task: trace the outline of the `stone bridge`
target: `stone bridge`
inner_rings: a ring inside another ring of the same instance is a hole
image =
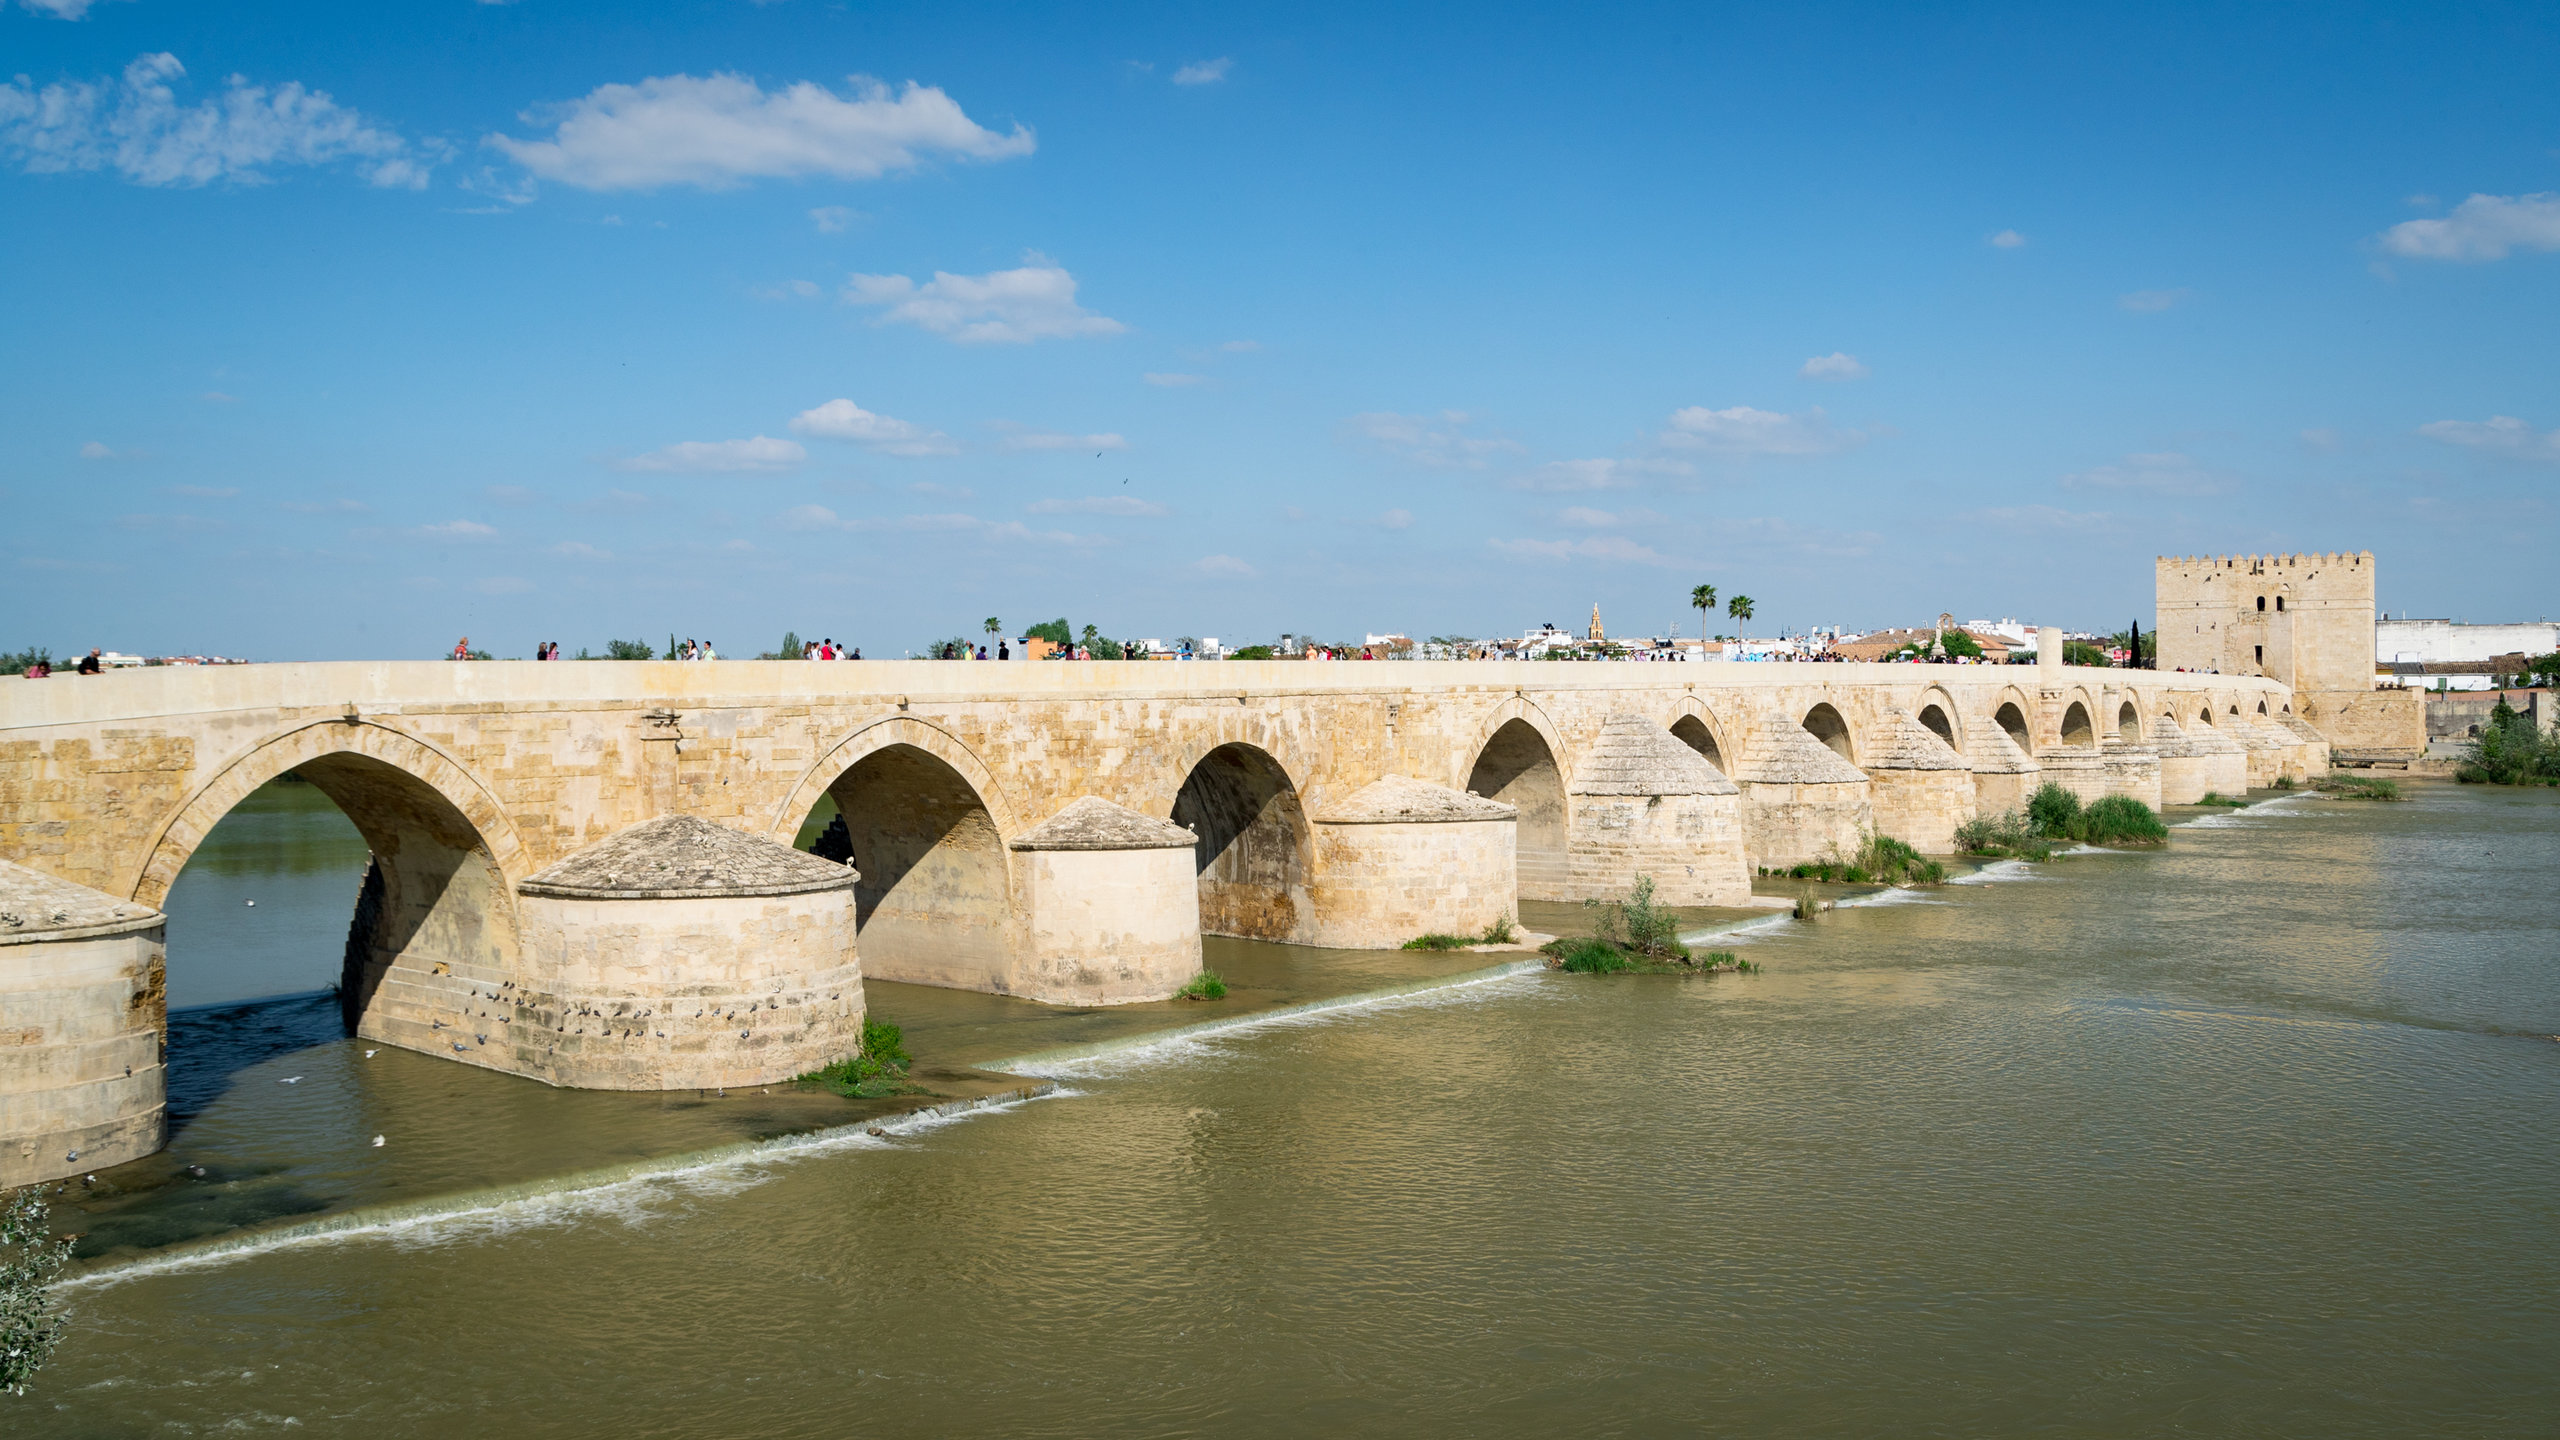
[[[1198,969],[1202,932],[1349,948],[1393,945],[1423,931],[1476,932],[1518,903],[1622,893],[1641,872],[1676,904],[1740,904],[1756,867],[1806,862],[1875,830],[1942,854],[1965,819],[2019,806],[2040,782],[2170,804],[2327,769],[2327,747],[2276,681],[2249,677],[2071,668],[1820,664],[1420,662],[331,663],[152,669],[0,685],[0,1185],[117,1162],[162,1142],[162,899],[196,847],[242,797],[289,771],[326,792],[365,836],[375,859],[354,904],[342,990],[350,1027],[366,1037],[566,1086],[666,1088],[770,1082],[848,1052],[866,975],[1083,1004],[1161,999]],[[787,850],[812,822],[842,821],[817,848],[849,869]]]

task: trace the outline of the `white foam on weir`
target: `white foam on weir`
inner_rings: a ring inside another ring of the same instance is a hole
[[[2004,859],[1989,863],[1973,873],[1952,878],[1945,883],[1952,885],[1981,885],[2025,881],[2037,881],[2049,878],[2034,871],[2030,862],[2017,859]]]
[[[1498,987],[1546,972],[1544,959],[1525,959],[1477,971],[1263,1011],[1231,1019],[1214,1020],[1170,1030],[984,1062],[980,1069],[1045,1078],[1097,1075],[1172,1059],[1208,1053],[1210,1042],[1256,1030],[1322,1022],[1345,1015],[1475,1001],[1496,993]]]
[[[282,1227],[234,1234],[87,1271],[58,1283],[54,1289],[68,1292],[245,1259],[287,1248],[377,1238],[405,1247],[436,1245],[578,1220],[618,1217],[637,1224],[657,1213],[651,1200],[733,1194],[771,1178],[766,1170],[776,1164],[847,1150],[890,1148],[894,1141],[1049,1098],[1070,1098],[1080,1093],[1051,1082],[989,1096],[952,1101],[893,1116],[660,1159],[633,1162],[396,1206],[372,1206]]]
[[[1725,928],[1709,929],[1680,933],[1677,937],[1682,944],[1694,946],[1714,942],[1748,943],[1771,936],[1795,924],[1790,912],[1780,911],[1768,917]]]

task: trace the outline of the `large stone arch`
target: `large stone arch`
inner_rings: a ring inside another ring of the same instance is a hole
[[[2116,717],[2116,724],[2120,739],[2127,744],[2138,745],[2143,742],[2145,727],[2139,703],[2135,696],[2127,695],[2120,700]]]
[[[786,801],[768,833],[788,844],[820,792],[834,801],[859,879],[855,888],[857,950],[866,977],[1000,992],[1011,987],[1016,895],[1006,838],[1018,833],[1009,802],[983,762],[957,736],[915,717],[897,716],[868,725],[834,747]]]
[[[1200,931],[1284,942],[1313,927],[1312,893],[1315,846],[1303,792],[1283,763],[1266,749],[1246,741],[1230,741],[1211,748],[1189,767],[1171,808],[1171,821],[1194,832]]]
[[[1693,692],[1681,697],[1668,724],[1670,730],[1728,776],[1741,759],[1742,728],[1728,723]]]
[[[1844,760],[1853,765],[1859,764],[1856,739],[1845,715],[1839,707],[1826,698],[1816,701],[1806,709],[1799,722],[1802,728]]]
[[[1912,712],[1915,719],[1934,733],[1960,756],[1966,753],[1965,735],[1961,708],[1943,687],[1933,684],[1922,691],[1915,701]]]
[[[1546,715],[1517,698],[1497,709],[1469,755],[1461,758],[1468,770],[1459,788],[1516,807],[1516,875],[1521,898],[1547,900],[1566,898],[1572,888],[1567,850],[1572,816],[1568,796],[1568,752]]]
[[[497,800],[456,758],[426,741],[371,720],[322,720],[292,727],[253,746],[197,790],[159,831],[130,893],[155,906],[217,822],[251,792],[291,770],[337,805],[364,838],[373,856],[353,908],[341,979],[341,1008],[352,1032],[412,1048],[441,1052],[434,1021],[462,1013],[457,990],[521,980],[514,885],[531,867],[518,832]],[[469,1062],[493,1064],[478,1041]]]
[[[787,845],[793,842],[804,819],[836,781],[866,757],[894,745],[904,745],[937,758],[968,782],[987,810],[1001,837],[1017,835],[1026,826],[1008,790],[966,742],[939,726],[913,716],[899,715],[873,720],[846,735],[803,771],[767,821],[767,836]]]
[[[2098,718],[2082,692],[2075,691],[2064,706],[2059,721],[2057,736],[2060,744],[2069,748],[2095,748],[2098,737]]]

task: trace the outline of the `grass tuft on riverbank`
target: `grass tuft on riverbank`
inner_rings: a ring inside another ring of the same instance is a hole
[[[1676,955],[1649,956],[1632,950],[1622,943],[1594,936],[1551,941],[1541,949],[1552,968],[1583,974],[1695,974],[1758,973],[1762,967],[1729,951],[1716,950],[1697,957],[1683,949]]]
[[[2390,802],[2404,799],[2395,780],[2376,777],[2333,777],[2322,779],[2317,786],[2318,791],[2333,798]]]
[[[901,1026],[866,1015],[863,1025],[860,1050],[853,1056],[799,1077],[799,1083],[831,1091],[847,1098],[869,1099],[930,1092],[908,1080],[908,1070],[914,1061],[903,1045]]]
[[[1980,816],[1959,826],[1955,832],[1957,846],[1964,854],[1986,858],[2011,858],[2039,861],[2049,860],[2056,846],[2043,837],[2017,811],[2007,811],[1996,815]]]
[[[1843,853],[1835,842],[1820,860],[1790,867],[1760,867],[1761,877],[1803,879],[1852,884],[1879,884],[1903,887],[1942,883],[1946,876],[1944,864],[1924,858],[1916,849],[1903,841],[1865,830],[1856,850]]]
[[[1212,970],[1204,969],[1176,992],[1174,998],[1199,1001],[1222,1000],[1228,993],[1228,986],[1221,976]]]
[[[1516,944],[1518,936],[1514,921],[1506,914],[1489,923],[1479,936],[1464,936],[1438,932],[1428,933],[1405,942],[1400,948],[1404,950],[1442,952],[1459,950],[1479,945]]]

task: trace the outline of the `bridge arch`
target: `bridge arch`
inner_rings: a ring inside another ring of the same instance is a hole
[[[2022,701],[2004,693],[1998,700],[1992,720],[2022,752],[2031,756],[2036,752]]]
[[[2124,743],[2137,745],[2142,743],[2143,729],[2139,708],[2133,699],[2127,698],[2120,705],[2117,717],[2117,728]]]
[[[1858,764],[1853,738],[1847,724],[1840,711],[1826,700],[1815,704],[1805,712],[1800,722],[1802,727],[1828,748],[1853,765]]]
[[[832,800],[844,829],[839,839],[856,871],[856,948],[866,977],[971,989],[1002,990],[1008,985],[1015,899],[1005,837],[1015,832],[1007,799],[970,748],[939,727],[901,715],[866,726],[833,748],[797,787],[771,828],[775,837],[789,844],[821,794]]]
[[[2073,748],[2095,748],[2097,738],[2089,706],[2080,699],[2074,699],[2068,705],[2061,718],[2059,736],[2062,746]]]
[[[1959,726],[1960,709],[1952,697],[1943,688],[1933,685],[1921,692],[1914,710],[1914,716],[1924,727],[1930,730],[1959,755],[1964,754],[1963,733]]]
[[[141,903],[160,905],[185,864],[226,813],[259,788],[291,770],[346,814],[373,857],[356,901],[340,977],[342,1010],[350,1030],[411,1044],[418,999],[404,1001],[399,1014],[377,1014],[375,1001],[397,970],[413,993],[449,988],[432,977],[457,975],[494,980],[519,969],[513,882],[531,869],[518,831],[494,796],[457,759],[423,739],[373,721],[327,720],[296,725],[257,743],[197,789],[159,831],[129,892]]]
[[[1516,871],[1520,897],[1540,900],[1564,898],[1569,886],[1567,843],[1569,818],[1564,747],[1551,722],[1537,708],[1516,697],[1496,711],[1476,745],[1462,789],[1516,807]]]
[[[1189,767],[1171,808],[1171,820],[1196,834],[1195,864],[1201,932],[1279,941],[1294,939],[1314,918],[1311,897],[1314,845],[1301,788],[1281,761],[1257,744],[1231,740],[1213,747]]]

